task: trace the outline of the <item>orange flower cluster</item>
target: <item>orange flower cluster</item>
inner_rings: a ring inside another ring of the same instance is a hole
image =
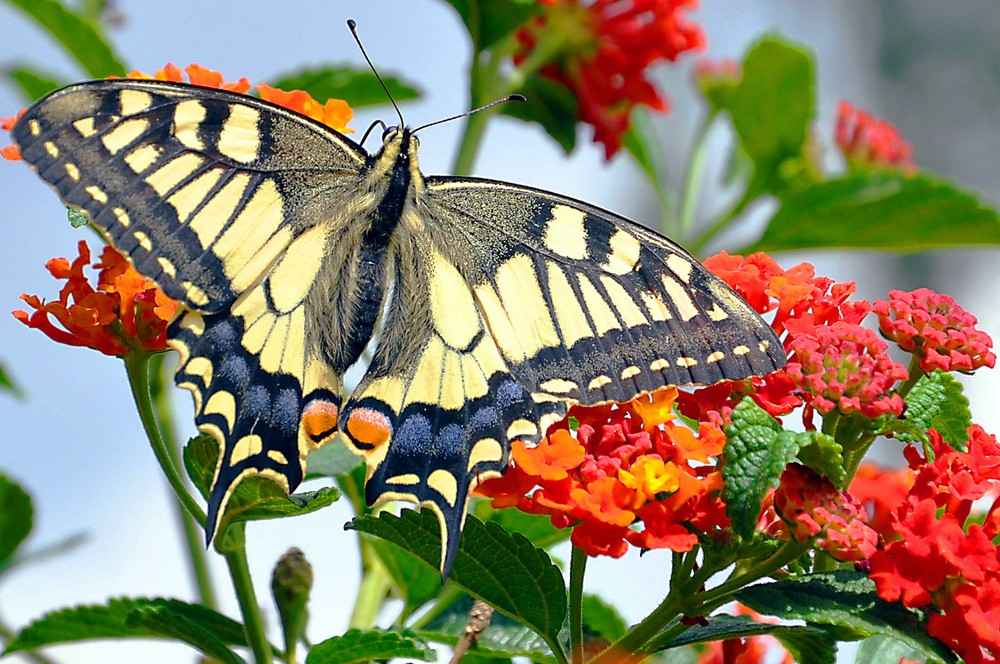
[[[697,435],[677,421],[671,410],[679,393],[672,386],[624,404],[586,408],[574,407],[565,421],[552,427],[540,444],[532,448],[516,441],[512,446],[512,465],[504,476],[483,482],[476,490],[479,495],[492,498],[494,507],[515,506],[528,513],[548,515],[557,527],[574,527],[571,540],[590,555],[622,556],[631,544],[643,549],[665,548],[677,551],[690,551],[698,541],[697,534],[729,526],[721,499],[722,475],[714,466],[726,440],[721,428],[704,424]],[[570,417],[580,423],[574,432],[569,429]]]
[[[92,267],[99,269],[97,288],[92,287],[83,271],[91,261],[90,251],[85,241],[80,241],[78,246],[79,256],[71,262],[64,258],[54,258],[45,265],[54,278],[66,280],[57,301],[45,302],[33,295],[22,295],[22,300],[35,310],[31,313],[21,310],[13,312],[13,316],[30,327],[40,330],[55,341],[73,346],[90,347],[107,355],[122,356],[138,351],[162,351],[167,349],[166,329],[176,310],[177,304],[157,288],[155,284],[138,273],[125,258],[111,247],[105,247],[100,259]]]
[[[286,91],[264,84],[257,84],[257,88],[260,98],[311,118],[343,133],[353,133],[353,129],[346,127],[353,118],[353,110],[344,100],[330,99],[323,105],[303,90]],[[172,63],[168,63],[164,68],[157,70],[152,76],[139,71],[129,72],[126,78],[140,80],[155,80],[190,84],[198,86],[225,90],[245,95],[252,86],[246,76],[232,82],[226,82],[221,73],[193,63],[182,69]],[[16,161],[22,159],[17,146],[11,145],[0,149],[0,156],[8,160]],[[26,112],[22,109],[17,115],[0,119],[0,128],[10,132],[18,118]]]

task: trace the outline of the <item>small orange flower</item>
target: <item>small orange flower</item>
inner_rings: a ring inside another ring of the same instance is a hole
[[[264,84],[257,84],[257,88],[261,98],[311,118],[343,133],[353,133],[354,130],[347,127],[347,123],[353,118],[353,111],[345,101],[337,99],[331,99],[322,105],[306,92],[301,90],[286,91]]]
[[[56,301],[46,303],[36,296],[24,294],[21,299],[36,311],[31,313],[21,310],[13,312],[13,316],[30,327],[40,330],[55,341],[73,346],[90,347],[107,355],[122,356],[138,351],[162,351],[167,349],[166,329],[176,310],[177,304],[156,287],[154,283],[144,278],[113,248],[105,247],[100,259],[92,266],[99,269],[97,289],[93,288],[83,272],[92,259],[86,242],[80,241],[78,247],[79,256],[71,262],[64,258],[54,258],[45,265],[54,278],[67,280]]]
[[[194,63],[187,66],[183,71],[173,63],[169,63],[163,68],[158,70],[151,76],[141,72],[133,70],[127,74],[127,79],[154,80],[184,83],[210,88],[227,90],[241,94],[245,94],[251,87],[249,80],[243,77],[234,82],[226,82],[221,73]]]

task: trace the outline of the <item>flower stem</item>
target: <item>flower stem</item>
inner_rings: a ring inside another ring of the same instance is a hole
[[[905,398],[916,384],[925,374],[920,364],[920,357],[916,354],[912,354],[908,369],[909,378],[897,389],[897,393],[901,398]]]
[[[272,648],[266,637],[258,603],[255,593],[246,555],[245,523],[232,523],[221,536],[226,542],[216,541],[216,548],[223,556],[226,561],[242,616],[245,635],[253,653],[256,664],[272,664]]]
[[[360,542],[362,554],[363,571],[361,584],[356,597],[350,620],[349,627],[364,630],[368,630],[374,627],[380,610],[391,586],[391,579],[387,571],[372,549],[369,543],[362,538]]]
[[[685,179],[680,201],[678,217],[679,229],[679,241],[684,242],[687,238],[692,228],[701,182],[704,175],[708,144],[706,139],[714,117],[714,113],[709,113],[703,120],[696,130],[691,153],[685,175]]]
[[[155,412],[156,421],[167,451],[175,467],[183,467],[182,455],[173,424],[173,417],[168,389],[170,369],[163,363],[166,353],[158,353],[150,357],[149,374],[151,378],[150,383],[150,391]],[[177,502],[176,507],[176,515],[182,529],[188,554],[188,560],[191,574],[196,584],[200,604],[209,608],[216,608],[217,604],[209,572],[202,532],[192,516]]]
[[[144,428],[155,456],[167,480],[184,509],[200,526],[204,526],[206,519],[205,514],[189,492],[173,460],[162,435],[155,416],[151,398],[149,374],[150,366],[150,353],[135,352],[123,357],[132,393]]]
[[[688,249],[695,255],[699,255],[708,243],[731,222],[744,211],[749,204],[756,198],[756,194],[747,189],[736,204],[725,213],[718,218],[713,224],[694,240],[688,244]]]
[[[571,552],[570,569],[569,604],[569,621],[570,651],[573,664],[583,664],[583,626],[582,609],[583,585],[588,555],[579,547],[574,545]]]

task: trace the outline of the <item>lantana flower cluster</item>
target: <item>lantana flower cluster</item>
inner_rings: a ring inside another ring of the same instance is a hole
[[[874,165],[896,169],[905,173],[914,173],[917,168],[912,160],[913,152],[912,146],[904,139],[898,129],[889,122],[875,117],[865,110],[856,107],[846,100],[838,104],[835,134],[835,140],[849,165]]]
[[[100,259],[92,265],[98,272],[96,289],[91,285],[84,271],[91,263],[91,254],[85,240],[78,243],[78,256],[71,262],[65,258],[53,258],[45,266],[54,278],[66,281],[55,301],[45,302],[36,296],[25,294],[21,299],[35,311],[14,310],[13,315],[28,326],[40,330],[54,340],[67,345],[89,347],[108,355],[123,356],[136,351],[161,351],[167,349],[166,329],[177,308],[177,303],[168,297],[151,281],[139,274],[123,256],[111,247],[104,247]]]
[[[697,542],[696,532],[708,532],[729,525],[720,497],[722,478],[714,463],[726,441],[724,431],[708,423],[697,433],[679,423],[672,412],[678,389],[670,387],[620,405],[570,409],[569,418],[552,428],[540,444],[531,448],[517,441],[512,446],[512,465],[504,476],[486,481],[476,489],[480,495],[492,498],[494,507],[514,506],[528,513],[548,515],[557,527],[573,526],[572,542],[589,554],[620,557],[628,550],[628,543],[643,549],[667,548],[678,552],[691,550]],[[574,432],[570,428],[570,418],[579,423]]]
[[[633,109],[640,105],[660,111],[667,111],[667,102],[648,80],[647,71],[651,65],[664,61],[673,61],[684,52],[702,50],[706,42],[702,29],[684,19],[684,11],[698,8],[696,0],[538,0],[543,8],[541,15],[517,34],[521,49],[514,58],[516,64],[522,64],[537,49],[548,55],[541,74],[570,90],[579,102],[579,120],[595,127],[594,141],[603,144],[608,159],[619,150]]]
[[[885,546],[870,558],[871,576],[881,597],[888,601],[899,601],[908,607],[929,609],[928,632],[945,643],[966,661],[973,664],[1000,661],[1000,548],[997,543],[1000,530],[1000,443],[976,424],[968,430],[968,452],[960,452],[949,446],[935,430],[929,432],[934,459],[923,457],[919,448],[909,447],[905,451],[913,482],[901,500],[883,514]],[[985,499],[991,503],[985,515],[974,512],[977,501]]]

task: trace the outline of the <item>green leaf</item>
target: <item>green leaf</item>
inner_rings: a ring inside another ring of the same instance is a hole
[[[7,0],[9,4],[21,10],[31,18],[54,39],[59,42],[90,76],[97,78],[112,76],[125,77],[126,68],[105,39],[99,26],[94,22],[71,11],[56,0]]]
[[[628,630],[628,625],[615,608],[597,596],[584,593],[582,600],[583,622],[585,629],[611,642],[615,642],[625,635]]]
[[[917,613],[897,603],[888,603],[877,596],[873,582],[863,574],[849,569],[835,572],[805,575],[776,582],[753,585],[737,591],[734,598],[758,612],[792,620],[802,620],[808,623],[823,626],[840,640],[857,640],[877,635],[894,638],[917,650],[927,657],[936,661],[955,662],[955,656],[940,642],[929,636]]]
[[[368,543],[376,553],[392,580],[398,594],[404,603],[403,616],[407,617],[441,592],[442,587],[440,575],[437,571],[430,569],[414,555],[386,541],[372,538]]]
[[[914,251],[973,245],[1000,244],[1000,218],[996,210],[986,206],[976,197],[948,183],[925,174],[910,177],[890,172],[870,171],[850,174],[836,179],[804,186],[785,196],[761,238],[745,251],[771,251],[826,247],[849,247],[903,251]]]
[[[340,491],[334,487],[327,487],[314,492],[306,492],[289,495],[275,482],[260,476],[250,476],[240,482],[231,496],[218,528],[217,539],[221,539],[223,531],[232,523],[288,517],[310,513],[336,502],[340,497]],[[212,436],[202,434],[191,439],[185,448],[183,458],[188,475],[203,497],[207,498],[218,456],[218,444]]]
[[[519,91],[527,98],[524,103],[506,103],[501,106],[500,113],[528,122],[537,122],[561,147],[568,154],[575,148],[577,137],[576,131],[578,114],[576,97],[562,85],[540,76],[533,76],[526,81]]]
[[[747,539],[753,535],[763,499],[769,489],[777,487],[781,475],[788,463],[795,459],[801,446],[810,442],[810,435],[784,431],[778,422],[749,398],[745,398],[732,412],[730,425],[726,427],[728,442],[723,451],[725,462],[723,470],[724,487],[723,498],[727,507],[727,514],[732,521],[735,533]]]
[[[921,377],[906,398],[906,420],[922,434],[919,438],[905,432],[897,433],[897,439],[906,442],[927,442],[926,431],[934,427],[941,435],[943,440],[959,451],[967,452],[968,436],[968,428],[973,423],[968,399],[964,394],[962,384],[950,374],[937,370]]]
[[[32,650],[49,645],[110,638],[179,638],[205,653],[227,662],[242,662],[226,646],[247,646],[242,625],[208,608],[172,599],[121,598],[112,600],[106,605],[79,606],[50,613],[28,625],[8,645],[4,653]]]
[[[513,508],[496,509],[491,506],[488,500],[480,500],[475,502],[472,511],[480,520],[493,522],[499,525],[508,532],[516,532],[528,539],[535,547],[545,549],[569,539],[572,531],[570,528],[558,528],[553,525],[550,518],[546,515],[537,515],[525,513]]]
[[[904,658],[910,660],[917,660],[923,656],[919,651],[901,642],[891,638],[882,636],[876,636],[863,640],[860,644],[856,653],[855,662],[863,664],[899,664]]]
[[[12,396],[20,398],[24,396],[24,392],[10,377],[3,364],[0,362],[0,391],[5,391],[11,394]]]
[[[836,642],[826,631],[812,626],[796,626],[778,625],[758,622],[747,616],[733,616],[721,614],[708,617],[707,624],[694,626],[668,642],[656,645],[656,651],[729,639],[768,635],[778,638],[791,653],[799,664],[833,664],[836,657]]]
[[[54,75],[44,73],[37,69],[27,66],[7,68],[5,72],[11,80],[22,92],[26,100],[33,101],[56,89],[63,87],[66,83],[60,80]]]
[[[341,636],[328,639],[313,646],[310,650],[306,659],[306,664],[347,664],[399,658],[410,660],[434,661],[434,652],[411,633],[391,631],[364,631],[353,629]]]
[[[284,90],[304,90],[322,104],[328,99],[340,99],[345,101],[353,108],[386,104],[390,101],[374,73],[369,69],[356,68],[350,64],[316,68],[308,68],[274,77],[276,81],[271,85]],[[395,76],[382,74],[382,78],[393,99],[398,103],[420,98],[422,93],[414,85]]]
[[[849,479],[846,472],[842,446],[832,436],[818,432],[810,432],[810,439],[800,450],[797,455],[798,460],[829,479],[838,487],[844,488]]]
[[[534,662],[552,662],[556,661],[547,645],[535,632],[515,621],[499,613],[494,613],[488,625],[480,634],[475,644],[469,651],[469,655],[479,655],[483,659],[488,657],[492,659],[518,657],[530,658]],[[421,629],[418,633],[424,639],[454,646],[464,634],[473,602],[472,597],[464,597],[437,616]]]
[[[496,42],[509,35],[542,10],[533,0],[446,0],[458,12],[470,35],[476,52],[488,49]]]
[[[744,150],[756,166],[755,178],[760,188],[766,191],[781,191],[789,177],[789,160],[801,161],[814,111],[814,95],[815,79],[813,58],[808,52],[775,38],[766,38],[751,49],[744,62],[742,79],[732,94],[728,106],[734,127]]]
[[[33,525],[33,509],[31,497],[15,482],[6,476],[0,473],[0,571],[7,566],[21,544],[31,532]]]
[[[86,226],[91,222],[88,216],[81,211],[74,208],[67,207],[67,217],[72,228],[81,228]]]
[[[338,436],[318,450],[311,452],[307,458],[307,477],[334,477],[351,473],[357,467],[363,464],[363,459],[349,450],[341,438]]]
[[[566,615],[566,594],[562,574],[545,552],[532,546],[527,539],[516,533],[508,533],[495,523],[484,523],[470,515],[465,523],[465,530],[449,579],[472,595],[491,605],[498,611],[533,629],[551,645],[558,642],[558,635]],[[440,526],[432,511],[403,510],[399,516],[384,512],[376,516],[359,516],[346,527],[389,541],[414,554],[433,569],[438,569],[441,553]]]

